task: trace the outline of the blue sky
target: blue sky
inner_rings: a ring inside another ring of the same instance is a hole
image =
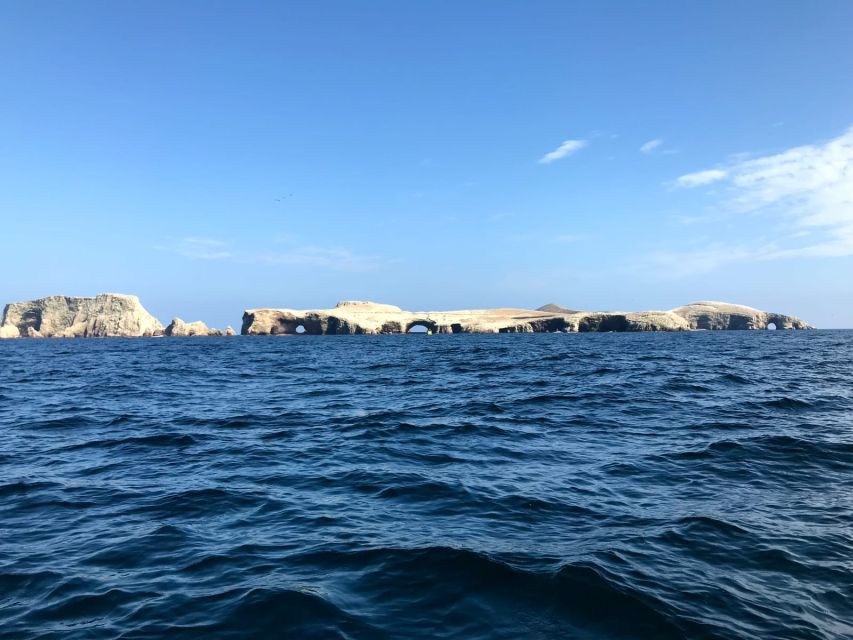
[[[696,299],[720,299],[796,314],[822,327],[853,327],[853,3],[846,1],[780,2],[324,2],[310,3],[136,2],[6,2],[0,12],[0,301],[56,294],[135,293],[165,323],[173,316],[238,327],[243,308],[266,306],[308,308],[333,306],[338,299],[370,299],[419,310],[504,306],[533,307],[550,302],[586,309],[670,308]]]

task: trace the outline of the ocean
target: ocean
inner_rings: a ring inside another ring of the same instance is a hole
[[[0,637],[5,638],[649,638],[853,638],[853,331],[755,332],[349,336],[40,340],[0,341]]]

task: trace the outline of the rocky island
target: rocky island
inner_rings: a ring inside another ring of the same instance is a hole
[[[100,294],[94,297],[52,296],[31,301],[8,304],[4,309],[0,331],[0,338],[33,337],[136,337],[162,335],[164,330],[163,325],[144,308],[136,296],[120,294]]]
[[[241,334],[246,335],[273,335],[297,333],[300,327],[305,334],[373,334],[404,333],[418,325],[436,333],[472,333],[654,331],[765,329],[772,325],[779,329],[811,329],[810,325],[795,317],[722,302],[697,302],[666,311],[616,312],[595,312],[577,311],[551,304],[532,310],[507,308],[437,312],[409,312],[392,305],[361,301],[344,301],[337,304],[335,308],[322,310],[252,309],[244,312]]]
[[[312,335],[380,334],[406,333],[417,325],[435,333],[492,333],[735,330],[766,329],[772,325],[778,329],[811,329],[810,325],[795,317],[722,302],[698,302],[665,311],[615,312],[591,312],[574,310],[550,303],[535,310],[507,308],[449,311],[409,312],[395,306],[364,301],[342,301],[331,310],[253,309],[244,312],[241,333],[245,335],[287,335],[301,333]],[[101,294],[94,297],[54,296],[6,305],[0,326],[0,338],[149,337],[233,336],[235,332],[230,326],[223,332],[200,321],[187,322],[175,317],[166,328],[145,309],[136,296],[120,294]]]

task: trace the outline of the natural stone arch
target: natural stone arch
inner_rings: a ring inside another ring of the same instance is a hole
[[[437,332],[437,324],[433,321],[422,319],[418,319],[407,323],[405,327],[405,333],[420,333],[428,331]],[[423,330],[414,331],[412,330],[417,327],[423,327]]]
[[[772,321],[771,321],[767,323],[766,328],[768,330],[777,330],[777,325]]]
[[[280,319],[271,329],[270,333],[274,335],[319,335],[324,333],[322,325],[319,321],[313,321],[306,318],[296,318]]]

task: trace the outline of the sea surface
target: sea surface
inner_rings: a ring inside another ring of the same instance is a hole
[[[0,638],[620,638],[853,638],[853,331],[618,334],[330,336],[2,341],[0,345]]]

